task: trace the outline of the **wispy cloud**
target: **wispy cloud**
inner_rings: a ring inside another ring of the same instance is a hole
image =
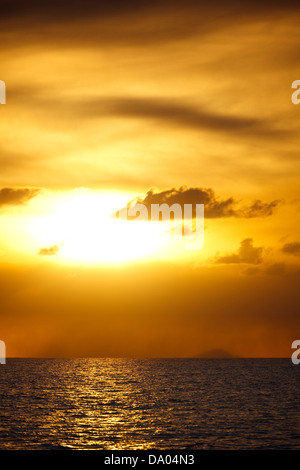
[[[259,217],[264,217],[269,216],[273,214],[274,210],[278,205],[280,202],[280,200],[274,200],[269,203],[265,203],[260,200],[255,200],[250,206],[243,209],[239,210],[240,217],[250,218]]]
[[[282,136],[283,132],[274,128],[273,124],[261,119],[217,113],[203,107],[198,107],[179,102],[175,99],[150,98],[144,97],[140,98],[132,97],[112,97],[96,99],[90,102],[82,102],[79,107],[81,112],[90,116],[100,116],[111,117],[119,116],[127,118],[143,119],[147,120],[156,121],[162,124],[193,129],[203,129],[213,131],[240,134],[250,134],[258,137],[267,135]]]
[[[175,128],[184,128],[192,130],[201,130],[221,133],[232,134],[236,137],[250,136],[258,138],[263,137],[282,138],[289,135],[290,131],[278,127],[275,120],[269,121],[265,119],[212,111],[205,105],[200,103],[196,106],[179,100],[175,96],[167,98],[140,96],[102,96],[96,95],[91,99],[79,99],[75,96],[64,100],[58,100],[56,95],[58,91],[52,87],[47,90],[28,86],[10,88],[10,102],[27,103],[31,108],[42,109],[46,106],[48,112],[56,113],[59,108],[60,118],[73,119],[114,118],[146,120],[153,124]]]

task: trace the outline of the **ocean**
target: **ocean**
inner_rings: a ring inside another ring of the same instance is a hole
[[[293,365],[290,359],[124,359],[106,358],[76,359],[11,359],[4,365],[0,365],[0,449],[17,450],[70,449],[89,450],[187,449],[191,450],[212,449],[300,449],[300,408],[299,403],[300,367]]]

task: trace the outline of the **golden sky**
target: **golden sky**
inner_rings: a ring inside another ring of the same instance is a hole
[[[292,81],[299,80],[300,8],[296,1],[224,2],[175,1],[127,2],[47,2],[1,2],[0,33],[0,79],[6,82],[6,105],[0,105],[0,339],[6,342],[8,356],[88,357],[93,356],[194,357],[217,349],[242,357],[290,357],[292,340],[299,339],[300,225],[299,179],[300,105],[292,104]],[[132,200],[144,203],[205,204],[205,232],[203,249],[197,251],[186,250],[183,240],[171,239],[161,223],[116,221],[110,216]]]

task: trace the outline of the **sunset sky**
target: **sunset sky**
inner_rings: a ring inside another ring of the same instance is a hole
[[[291,357],[291,343],[300,337],[300,191],[300,106],[291,102],[293,80],[300,80],[300,10],[299,1],[181,1],[73,2],[0,1],[0,79],[6,83],[6,105],[0,105],[0,339],[5,341],[8,356],[32,357],[194,357],[208,354],[212,350],[223,350],[230,355],[245,357]],[[204,242],[202,250],[187,250],[183,239],[174,239],[162,223],[115,220],[113,214],[131,202],[152,203],[204,204]]]

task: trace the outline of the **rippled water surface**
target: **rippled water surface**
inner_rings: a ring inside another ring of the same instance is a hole
[[[0,365],[0,449],[55,449],[59,448],[90,449],[217,449],[300,448],[300,409],[299,404],[300,366],[293,365],[289,359],[239,359],[227,360],[197,359],[8,359],[6,365]]]

